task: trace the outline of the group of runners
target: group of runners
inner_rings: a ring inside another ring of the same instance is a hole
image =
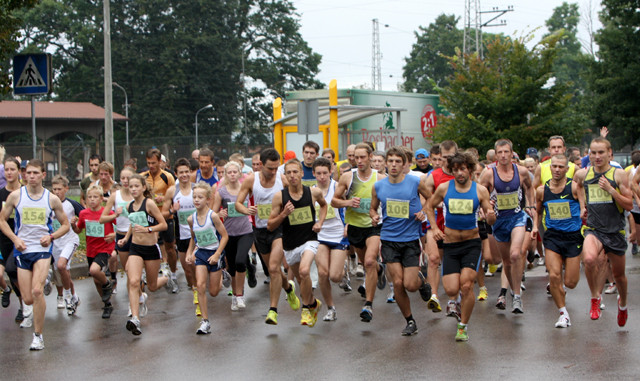
[[[388,278],[391,291],[387,301],[396,303],[407,323],[400,334],[408,336],[418,333],[408,293],[418,291],[430,311],[442,311],[438,292],[441,280],[447,299],[446,314],[457,319],[455,341],[468,341],[468,326],[476,300],[475,283],[480,285],[478,300],[487,300],[482,263],[502,266],[501,289],[496,302],[497,309],[506,309],[509,290],[513,314],[523,314],[522,281],[529,251],[541,235],[549,280],[548,290],[560,312],[555,327],[566,328],[572,324],[565,303],[566,290],[577,286],[582,261],[591,293],[590,318],[599,319],[606,278],[617,285],[619,327],[627,324],[627,303],[625,214],[640,196],[640,172],[629,173],[612,165],[612,145],[602,136],[591,141],[588,167],[578,168],[566,157],[564,139],[557,135],[549,138],[550,159],[528,169],[519,162],[509,139],[495,141],[494,160],[479,162],[476,150],[461,151],[454,141],[444,141],[428,150],[395,146],[378,153],[370,142],[348,146],[346,160],[335,163],[335,153],[310,140],[303,145],[303,161],[288,157],[283,166],[278,151],[269,147],[253,157],[250,169],[238,153],[216,163],[211,149],[195,150],[192,159],[178,158],[171,172],[162,153],[153,147],[146,154],[147,171],[138,173],[134,162],[127,162],[119,174],[119,183],[113,180],[114,166],[95,155],[89,159],[91,173],[81,181],[81,203],[68,199],[69,180],[55,175],[50,191],[42,186],[46,174],[43,161],[31,159],[21,175],[20,162],[11,156],[4,159],[6,186],[1,189],[0,235],[2,306],[8,307],[12,289],[21,304],[15,321],[34,329],[31,351],[43,349],[45,298],[56,284],[58,307],[73,315],[81,304],[70,275],[70,261],[79,244],[78,234],[85,230],[88,269],[103,304],[103,319],[112,317],[111,296],[118,291],[117,274],[120,265],[126,273],[129,310],[125,328],[137,336],[142,333],[141,319],[147,312],[148,293],[164,287],[170,294],[179,292],[177,273],[179,261],[199,319],[196,334],[211,333],[206,293],[216,297],[224,286],[231,287],[231,311],[248,308],[244,295],[245,278],[250,288],[256,286],[256,266],[259,261],[268,277],[271,302],[264,323],[277,325],[282,289],[290,309],[302,311],[300,323],[313,328],[325,303],[324,322],[338,319],[331,283],[351,292],[351,273],[365,277],[358,290],[364,299],[360,321],[372,322],[376,288],[384,289]],[[10,282],[4,280],[5,269]]]

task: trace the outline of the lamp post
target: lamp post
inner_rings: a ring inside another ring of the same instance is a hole
[[[127,92],[126,91],[122,86],[115,82],[112,82],[113,85],[122,90],[125,96],[125,115],[127,120],[126,121],[126,146],[129,146],[129,129],[128,108],[129,108]]]
[[[212,104],[208,104],[197,111],[195,117],[195,147],[197,150],[198,146],[198,114],[202,111],[206,109],[210,109],[214,107],[213,106]]]

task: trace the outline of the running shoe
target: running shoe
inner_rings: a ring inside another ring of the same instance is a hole
[[[480,287],[479,292],[477,299],[479,301],[486,301],[488,298],[488,291],[486,287]]]
[[[278,316],[278,313],[270,309],[265,320],[265,323],[271,325],[276,325],[278,324],[277,320]]]
[[[362,265],[363,264],[358,264],[356,268],[355,276],[360,278],[364,277],[364,269]]]
[[[33,306],[28,305],[24,305],[23,312],[23,313],[24,318],[20,325],[21,328],[28,328],[32,327],[33,323]]]
[[[427,303],[427,308],[434,312],[434,313],[443,311],[442,310],[441,305],[438,298],[434,293],[430,298]]]
[[[497,300],[496,307],[497,308],[501,310],[505,310],[506,308],[506,298],[504,295],[500,295]]]
[[[242,310],[246,308],[246,304],[244,296],[237,296],[236,299],[237,299],[237,303],[238,309]]]
[[[141,330],[141,326],[140,321],[137,317],[133,317],[127,321],[126,325],[126,329],[136,336],[141,335],[142,331]]]
[[[525,291],[526,289],[525,283],[523,282],[522,282],[520,287],[521,289],[521,291]]]
[[[544,266],[545,264],[545,259],[544,257],[540,257],[540,259],[539,259],[537,264],[539,265],[537,266]]]
[[[352,290],[350,283],[350,278],[347,264],[345,261],[344,270],[343,268],[344,273],[343,277],[340,283],[339,284],[339,288],[343,289],[346,293],[347,292],[353,291]]]
[[[366,291],[365,284],[363,283],[358,287],[358,291],[362,298],[366,298]]]
[[[468,334],[467,331],[467,327],[460,324],[458,324],[456,333],[455,337],[455,341],[460,342],[465,342],[469,340]]]
[[[364,305],[362,309],[360,315],[361,321],[364,322],[369,322],[371,321],[373,316],[372,307],[367,305]]]
[[[193,304],[195,305],[199,304],[198,297],[198,292],[194,287],[193,292]]]
[[[52,289],[52,285],[51,282],[53,274],[53,270],[51,269],[50,268],[45,282],[45,283],[43,291],[45,296],[51,295],[50,294]]]
[[[311,309],[304,307],[306,308],[302,308],[301,313],[301,317],[300,324],[303,325],[311,326],[312,322],[312,316],[310,310]]]
[[[596,320],[600,318],[601,312],[600,304],[601,298],[591,298],[591,302],[590,315],[591,320]]]
[[[70,316],[76,313],[78,307],[80,303],[80,298],[74,295],[70,298],[70,303],[66,305],[67,313]]]
[[[102,285],[102,299],[103,303],[105,303],[109,302],[113,289],[113,285],[112,281],[108,280],[106,284]]]
[[[555,328],[566,328],[570,326],[571,326],[571,324],[570,319],[568,314],[561,313],[556,323],[555,324]]]
[[[171,278],[173,284],[172,285],[171,293],[175,294],[179,292],[179,287],[178,282],[176,278]]]
[[[420,271],[419,270],[418,275],[422,282],[422,284],[419,288],[419,293],[423,301],[428,302],[429,302],[432,294],[432,288],[430,284],[426,281],[424,274]]]
[[[3,308],[7,308],[10,304],[10,296],[12,289],[8,285],[7,289],[9,290],[6,290],[2,291],[2,306]]]
[[[57,309],[63,309],[65,308],[65,304],[63,296],[59,296],[61,295],[57,296]]]
[[[418,333],[418,329],[416,324],[414,320],[412,320],[408,322],[406,326],[401,333],[402,336],[410,336],[414,335]]]
[[[117,293],[117,278],[113,278],[112,281],[113,286],[112,289],[112,295],[118,294]]]
[[[255,288],[257,284],[256,271],[256,267],[254,264],[250,263],[247,266],[247,276],[248,286],[251,288]]]
[[[22,322],[24,320],[23,311],[22,309],[19,309],[17,312],[15,319],[15,322]]]
[[[613,294],[617,293],[617,289],[615,281],[614,283],[610,283],[606,288],[604,293],[607,294]]]
[[[311,318],[311,323],[307,326],[312,327],[317,323],[318,318],[318,314],[320,309],[322,305],[321,301],[317,299],[315,299],[316,305],[315,309],[314,307],[310,308]]]
[[[140,317],[144,317],[146,316],[148,312],[148,308],[146,302],[148,298],[147,294],[143,292],[140,297],[139,302],[139,315]]]
[[[202,316],[201,309],[199,305],[200,304],[196,305],[195,314],[198,317]]]
[[[522,299],[521,297],[515,298],[514,296],[512,303],[512,313],[517,314],[523,314],[523,306]]]
[[[111,303],[107,304],[103,307],[102,319],[109,319],[113,311],[113,307]]]
[[[196,333],[196,334],[201,335],[210,334],[211,332],[211,326],[209,320],[205,319],[203,319]]]
[[[224,288],[229,288],[231,284],[231,277],[229,273],[228,273],[226,269],[223,269],[222,272],[222,283]]]
[[[232,297],[231,306],[231,310],[234,311],[238,311],[238,307],[237,298],[234,294]]]
[[[620,297],[618,295],[618,309],[617,322],[619,327],[624,327],[627,321],[628,317],[628,309],[622,310],[621,311],[619,302]]]
[[[295,291],[295,283],[291,280],[288,281],[288,282],[290,286],[290,291],[286,293],[286,299],[292,310],[297,311],[300,307],[300,302],[298,297],[296,296]]]
[[[337,319],[337,314],[335,308],[336,307],[329,307],[327,313],[323,318],[323,321],[336,321]]]
[[[394,292],[392,290],[387,297],[387,303],[396,303],[395,296]]]
[[[44,348],[44,343],[42,334],[38,335],[35,333],[33,333],[33,340],[31,344],[29,349],[32,351],[43,350]]]
[[[170,275],[165,275],[167,278],[167,282],[165,285],[165,289],[167,292],[168,293],[173,293],[174,285],[174,281],[175,280],[171,279]]]
[[[634,256],[638,254],[639,250],[638,249],[638,245],[636,244],[632,244],[632,251],[631,251]]]
[[[378,262],[378,270],[377,274],[378,276],[377,285],[378,289],[382,290],[385,288],[387,281],[385,273],[385,264]]]
[[[449,300],[447,304],[446,311],[446,315],[449,316],[454,317],[459,321],[461,320],[460,309],[460,308],[457,302],[453,300]]]
[[[550,289],[550,283],[547,283],[546,288],[546,292],[548,296],[552,296]]]

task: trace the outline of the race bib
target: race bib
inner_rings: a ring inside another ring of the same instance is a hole
[[[46,222],[46,208],[30,207],[24,207],[22,211],[22,222],[26,225],[44,225]]]
[[[272,204],[258,204],[257,206],[258,218],[259,218],[263,220],[268,220],[271,213],[272,208]]]
[[[359,207],[355,208],[352,208],[352,210],[358,213],[367,214],[368,216],[371,203],[371,198],[361,198]]]
[[[327,213],[325,219],[326,220],[331,219],[336,217],[335,211],[331,205],[327,204]],[[318,218],[320,211],[320,207],[316,202],[315,206],[316,214],[316,219]]]
[[[588,184],[588,204],[607,203],[611,203],[613,200],[611,194],[603,189],[597,184]]]
[[[147,218],[146,213],[142,211],[137,211],[139,212],[134,212],[129,214],[129,217],[128,215],[130,221],[133,226],[138,225],[145,227],[149,227]]]
[[[306,206],[301,208],[296,208],[288,217],[290,225],[298,225],[313,222],[313,219],[311,213],[311,206]]]
[[[214,229],[210,228],[205,230],[199,230],[194,232],[198,246],[199,247],[204,247],[212,245],[218,242],[217,236]]]
[[[246,216],[236,210],[235,203],[231,203],[227,205],[227,211],[228,217],[241,217]],[[246,207],[248,206],[248,203],[246,202],[242,204]]]
[[[571,212],[569,202],[565,201],[566,202],[558,202],[548,203],[547,205],[549,212],[549,218],[552,220],[563,220],[571,218]]]
[[[128,209],[127,210],[129,202],[122,202],[118,203],[117,207],[121,207],[122,208],[122,212],[120,216],[124,217],[128,217],[129,216]]]
[[[304,179],[301,181],[302,185],[303,185],[311,188],[317,184],[317,180],[315,179],[310,179],[304,180]]]
[[[190,215],[192,215],[195,210],[193,209],[187,209],[183,210],[179,210],[178,213],[178,220],[180,225],[188,225],[188,221],[187,220]]]
[[[513,193],[501,194],[497,194],[497,202],[498,210],[504,210],[515,209],[519,207],[519,201],[518,192],[511,192]]]
[[[386,208],[387,216],[397,218],[409,219],[409,201],[405,200],[398,200],[388,199]]]
[[[104,225],[96,221],[86,221],[86,236],[91,237],[103,237],[105,236],[105,232]]]
[[[61,226],[60,222],[59,221],[54,219],[52,222],[52,227],[54,232],[58,230]]]
[[[13,218],[11,219],[15,218],[15,209],[14,209],[9,217],[9,218]],[[4,209],[6,203],[4,200],[2,203],[2,208]]]
[[[469,199],[458,199],[452,198],[448,200],[447,211],[453,214],[473,214],[473,200]]]

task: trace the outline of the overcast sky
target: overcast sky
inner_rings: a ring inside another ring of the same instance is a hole
[[[458,28],[462,29],[464,25],[465,0],[292,0],[301,18],[301,33],[313,50],[323,55],[319,79],[327,85],[331,79],[337,79],[339,89],[365,85],[369,87],[371,83],[372,49],[372,19],[377,18],[380,24],[380,43],[382,55],[382,90],[397,90],[398,83],[402,82],[402,68],[415,40],[414,32],[421,26],[428,26],[440,13],[453,14],[460,17]],[[496,7],[503,10],[512,5],[514,10],[499,18],[506,21],[506,26],[486,28],[487,32],[519,36],[540,27],[535,33],[534,44],[546,31],[545,22],[552,14],[554,8],[562,4],[562,0],[539,0],[495,1],[481,0],[481,11],[489,11]],[[570,3],[580,3],[580,10],[583,20],[579,26],[579,37],[584,40],[588,39],[585,17],[589,10],[589,0],[570,1]],[[591,0],[592,12],[597,23],[594,28],[600,28],[596,13],[600,8],[599,0]],[[483,22],[491,18],[492,14],[482,14]]]

